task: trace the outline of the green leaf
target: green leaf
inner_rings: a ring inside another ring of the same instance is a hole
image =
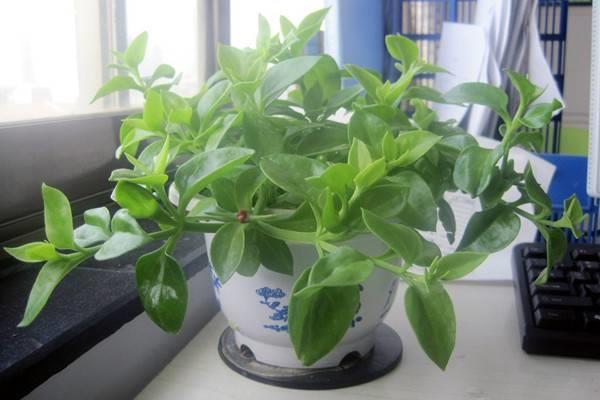
[[[124,90],[133,89],[143,91],[143,90],[131,77],[127,76],[115,76],[102,86],[100,88],[96,93],[94,97],[91,102],[93,103],[98,99],[114,92]]]
[[[506,122],[511,121],[507,111],[508,97],[504,91],[494,86],[488,84],[477,82],[470,82],[461,84],[453,88],[443,96],[446,100],[451,103],[461,104],[465,103],[472,104],[478,104],[486,106],[493,110]]]
[[[439,212],[439,218],[443,226],[447,233],[447,238],[450,244],[454,243],[455,238],[456,228],[456,222],[455,218],[454,213],[449,203],[443,199],[438,202]]]
[[[546,282],[550,272],[556,263],[560,261],[567,251],[568,243],[565,234],[560,229],[552,227],[548,227],[535,222],[536,226],[544,238],[546,243],[546,267],[539,275],[534,284],[542,284]]]
[[[246,277],[251,277],[255,275],[260,266],[259,251],[256,241],[256,236],[261,233],[254,229],[246,229],[244,236],[244,249],[241,261],[236,270],[237,273]]]
[[[101,247],[95,255],[96,260],[100,261],[118,257],[132,250],[150,242],[152,240],[139,225],[135,219],[128,214],[127,210],[121,209],[116,212],[111,222],[112,235]]]
[[[352,144],[349,151],[348,156],[348,164],[352,166],[355,170],[360,171],[366,168],[371,164],[373,160],[371,156],[368,148],[366,144],[357,138],[353,138]]]
[[[346,64],[345,68],[360,84],[365,90],[368,95],[373,99],[378,99],[377,91],[383,85],[381,81],[377,76],[366,69],[355,65],[350,64]]]
[[[213,181],[225,175],[235,167],[243,163],[253,155],[254,151],[250,149],[230,147],[226,147],[201,153],[191,158],[179,167],[175,175],[175,186],[180,194],[179,207],[185,207],[194,195],[198,193]]]
[[[146,100],[144,105],[143,118],[146,125],[150,130],[161,130],[163,126],[164,122],[164,110],[162,101],[160,93],[154,90],[148,90],[146,96]]]
[[[329,8],[323,8],[307,15],[299,24],[295,32],[295,34],[298,40],[290,46],[292,54],[296,56],[302,53],[306,44],[319,30],[328,12]]]
[[[393,199],[401,208],[394,214],[402,223],[413,227],[417,229],[428,231],[435,231],[437,223],[437,205],[429,186],[423,178],[415,172],[409,171],[404,171],[389,178],[392,182],[395,189],[392,193]],[[375,201],[383,202],[381,198]],[[383,214],[377,214],[383,217]]]
[[[488,187],[491,182],[495,165],[502,154],[500,145],[494,150],[482,148],[478,146],[470,146],[463,150],[457,158],[453,173],[453,180],[455,185],[460,189],[472,195],[480,195]]]
[[[159,203],[151,192],[136,184],[125,181],[119,181],[114,191],[114,199],[121,208],[127,209],[130,215],[135,218],[149,218],[155,215],[159,211],[160,207]]]
[[[365,281],[370,275],[374,268],[372,261],[354,249],[347,247],[340,247],[334,252],[330,253],[325,256],[320,258],[310,269],[310,274],[306,287],[294,295],[301,296],[309,293],[316,288],[327,287],[355,286]]]
[[[398,158],[389,164],[394,167],[410,165],[422,157],[437,143],[442,139],[442,137],[427,131],[414,131],[402,133],[395,139],[398,147],[397,153],[399,154]]]
[[[110,227],[110,213],[106,207],[101,207],[88,210],[84,212],[84,224],[75,229],[74,234],[74,240],[77,245],[85,248],[97,243],[106,241],[111,236]]]
[[[559,228],[565,228],[570,229],[573,234],[576,238],[580,237],[581,233],[579,227],[585,216],[584,216],[582,208],[576,195],[574,194],[564,201],[563,207],[564,211],[560,219],[556,221],[552,221],[547,224]]]
[[[414,261],[414,264],[421,266],[426,266],[424,267],[430,266],[435,259],[441,256],[441,252],[438,246],[434,243],[426,240],[421,236],[422,249],[420,253]]]
[[[136,68],[143,60],[145,55],[147,44],[148,36],[147,32],[143,32],[137,36],[132,41],[129,45],[124,54],[124,60],[126,64],[132,68]]]
[[[358,172],[351,164],[330,164],[325,171],[318,177],[306,179],[312,184],[321,189],[329,188],[334,193],[340,196],[340,198],[345,198],[348,190],[353,187],[354,178]]]
[[[140,299],[147,314],[161,329],[169,333],[177,333],[181,329],[185,316],[188,299],[188,294],[186,280],[182,270],[175,259],[165,252],[165,246],[139,257],[135,267],[136,282]]]
[[[288,275],[293,275],[293,259],[292,254],[287,244],[283,241],[261,233],[257,233],[256,239],[256,243],[259,253],[260,262],[263,266],[272,271]]]
[[[530,128],[537,129],[543,128],[549,124],[552,118],[554,112],[563,108],[563,106],[558,100],[554,99],[551,103],[539,103],[534,105],[529,108],[525,114],[521,119],[521,122],[526,126]]]
[[[456,252],[442,257],[435,262],[435,276],[444,280],[453,280],[461,278],[469,274],[485,261],[488,255],[487,253],[467,252]]]
[[[359,84],[354,86],[348,87],[342,89],[331,96],[327,101],[325,107],[327,114],[333,113],[342,107],[345,107],[361,93],[362,88]]]
[[[237,178],[234,190],[235,203],[238,209],[243,209],[250,210],[253,204],[252,200],[255,194],[260,187],[265,181],[265,177],[258,168],[254,167],[242,172]]]
[[[288,18],[284,16],[280,16],[279,20],[280,22],[281,33],[285,36],[286,36],[296,29],[294,25]]]
[[[351,143],[355,137],[367,145],[372,158],[376,159],[382,157],[381,146],[384,136],[388,130],[388,125],[381,119],[375,115],[361,110],[356,110],[352,116],[348,125],[348,139]]]
[[[507,73],[510,80],[513,85],[519,93],[520,97],[520,102],[525,106],[536,100],[542,94],[544,90],[531,83],[525,75],[514,71],[508,70]]]
[[[161,137],[161,134],[144,129],[138,128],[134,128],[128,132],[122,141],[122,145],[117,149],[116,153],[116,157],[120,158],[122,154],[133,154],[137,149],[139,143],[145,140],[158,137]]]
[[[232,212],[237,212],[239,209],[236,204],[235,199],[235,194],[236,185],[234,181],[230,179],[226,178],[220,178],[210,184],[209,188],[213,197],[216,201],[219,206],[223,209]]]
[[[541,187],[534,177],[532,169],[530,164],[528,163],[524,173],[525,189],[527,194],[529,198],[533,203],[535,207],[537,214],[543,217],[547,216],[551,213],[552,205],[551,200]]]
[[[324,171],[326,167],[323,163],[317,160],[297,155],[287,154],[273,154],[262,159],[260,163],[260,168],[270,181],[276,185],[291,193],[315,199],[319,191],[305,179],[315,176],[320,176]]]
[[[166,64],[160,64],[155,70],[152,75],[151,78],[151,82],[153,82],[161,78],[165,78],[170,79],[174,77],[176,72],[174,68],[170,65]]]
[[[227,100],[231,90],[231,84],[227,81],[220,81],[206,91],[200,99],[196,107],[197,115],[202,127],[206,128],[216,112]]]
[[[163,186],[167,181],[169,177],[165,174],[154,174],[144,175],[143,173],[127,169],[115,169],[111,174],[108,181],[125,181],[142,185],[147,185],[156,187]]]
[[[268,69],[265,75],[260,88],[262,101],[263,106],[267,106],[275,100],[292,84],[298,80],[303,76],[319,61],[320,57],[316,56],[302,56],[283,61]]]
[[[313,364],[331,351],[341,340],[352,322],[360,300],[358,285],[335,287],[322,287],[300,295],[296,295],[308,285],[311,268],[307,268],[300,276],[295,283],[292,291],[292,295],[289,304],[289,315],[288,322],[290,338],[297,356],[304,366],[308,366]]]
[[[493,208],[481,211],[473,214],[468,223],[464,234],[458,247],[458,251],[465,251],[485,253],[492,253],[501,250],[513,242],[520,230],[520,219],[509,207],[502,205],[498,205]]]
[[[23,262],[30,263],[57,259],[59,255],[56,251],[54,245],[46,242],[31,242],[18,247],[4,247],[4,250],[13,257]]]
[[[61,191],[42,183],[42,193],[44,204],[44,219],[46,236],[51,243],[58,248],[65,249],[71,249],[74,247],[73,232],[73,223],[71,209],[68,199]]]
[[[384,159],[380,158],[372,163],[357,174],[354,179],[355,184],[358,191],[360,193],[364,192],[367,189],[372,186],[384,176],[386,172],[386,163]]]
[[[339,126],[325,126],[315,129],[310,129],[299,142],[294,153],[307,156],[312,156],[329,153],[339,152],[348,148],[348,142],[346,129],[343,129]]]
[[[405,293],[405,310],[413,330],[422,348],[429,357],[440,369],[444,370],[454,349],[456,333],[456,324],[454,310],[450,297],[439,281],[431,281],[426,284],[420,283],[409,286]]]
[[[23,318],[18,326],[25,327],[31,324],[46,304],[50,296],[54,290],[66,275],[88,257],[77,252],[72,254],[48,261],[41,269],[37,276],[29,295],[25,312]]]
[[[384,242],[393,250],[402,257],[407,264],[412,264],[419,254],[422,246],[421,239],[417,232],[412,228],[399,224],[393,224],[367,210],[363,209],[362,212],[363,220],[368,229],[376,236]]]
[[[243,136],[245,145],[255,151],[255,159],[274,154],[281,153],[283,149],[283,142],[284,130],[275,124],[268,118],[262,115],[255,113],[249,113],[247,112],[243,114]]]
[[[386,35],[385,42],[387,49],[391,56],[395,59],[401,61],[405,73],[414,62],[418,60],[418,48],[415,42],[399,34],[394,35]]]
[[[271,37],[271,33],[270,26],[267,19],[261,14],[259,14],[258,19],[258,31],[256,41],[256,49],[263,49],[268,50],[270,42]]]
[[[216,233],[211,244],[210,253],[211,262],[215,272],[222,283],[226,283],[235,272],[242,260],[245,244],[245,225],[237,222],[231,222],[223,225]]]

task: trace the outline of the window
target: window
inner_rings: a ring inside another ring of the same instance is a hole
[[[116,70],[106,68],[107,64],[115,61],[110,51],[117,49],[122,51],[131,39],[143,31],[148,31],[150,37],[146,61],[141,68],[142,74],[148,73],[152,67],[162,63],[172,64],[183,76],[177,89],[183,94],[193,93],[197,89],[200,79],[198,71],[198,0],[179,0],[175,2],[160,0],[150,2],[141,0],[112,0],[100,1],[78,0],[21,0],[0,2],[0,49],[3,61],[0,65],[0,123],[78,115],[123,110],[140,104],[140,96],[115,95],[93,104],[89,103],[100,85],[116,74]]]

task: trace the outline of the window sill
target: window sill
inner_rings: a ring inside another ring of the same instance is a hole
[[[26,328],[16,328],[24,310],[28,295],[40,265],[22,265],[21,270],[0,280],[0,392],[18,398],[30,392],[38,386],[143,312],[135,284],[134,263],[138,256],[145,253],[148,249],[142,249],[109,263],[89,260],[77,268],[58,286],[46,307],[33,324]],[[183,267],[188,280],[208,265],[204,243],[200,234],[185,235],[180,241],[174,255]]]

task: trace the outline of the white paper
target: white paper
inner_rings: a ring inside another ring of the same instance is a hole
[[[460,83],[478,81],[486,58],[486,43],[484,31],[481,27],[475,25],[443,22],[437,60],[437,64],[453,74],[437,74],[433,87],[440,92],[445,93]],[[432,108],[437,114],[441,121],[453,119],[460,123],[469,108],[453,105],[433,103]]]
[[[537,231],[534,225],[528,220],[521,218],[521,229],[513,244],[497,253],[491,254],[481,266],[463,279],[470,280],[497,280],[501,281],[512,280],[511,264],[512,256],[512,248],[518,243],[534,241]],[[443,254],[448,254],[454,251],[464,233],[467,224],[471,216],[481,209],[478,199],[473,199],[468,195],[460,193],[447,193],[444,197],[453,209],[457,226],[455,243],[451,244],[447,240],[445,231],[439,222],[436,232],[422,232],[423,236],[428,240],[432,241],[439,246]],[[544,190],[548,189],[555,170],[554,165],[529,152],[519,148],[513,148],[510,157],[514,161],[516,171],[523,171],[529,161],[532,168],[534,175]],[[500,143],[490,138],[477,137],[480,146],[487,148],[493,148]],[[514,188],[505,194],[505,199],[517,199],[518,191]],[[531,207],[523,207],[526,211],[531,212]]]

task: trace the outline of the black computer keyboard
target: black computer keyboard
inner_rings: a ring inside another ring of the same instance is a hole
[[[537,285],[533,283],[546,264],[544,243],[528,243],[517,245],[513,251],[513,276],[517,301],[522,347],[527,353],[553,355],[600,358],[600,245],[578,244],[571,244],[562,261],[555,265],[546,284]]]

